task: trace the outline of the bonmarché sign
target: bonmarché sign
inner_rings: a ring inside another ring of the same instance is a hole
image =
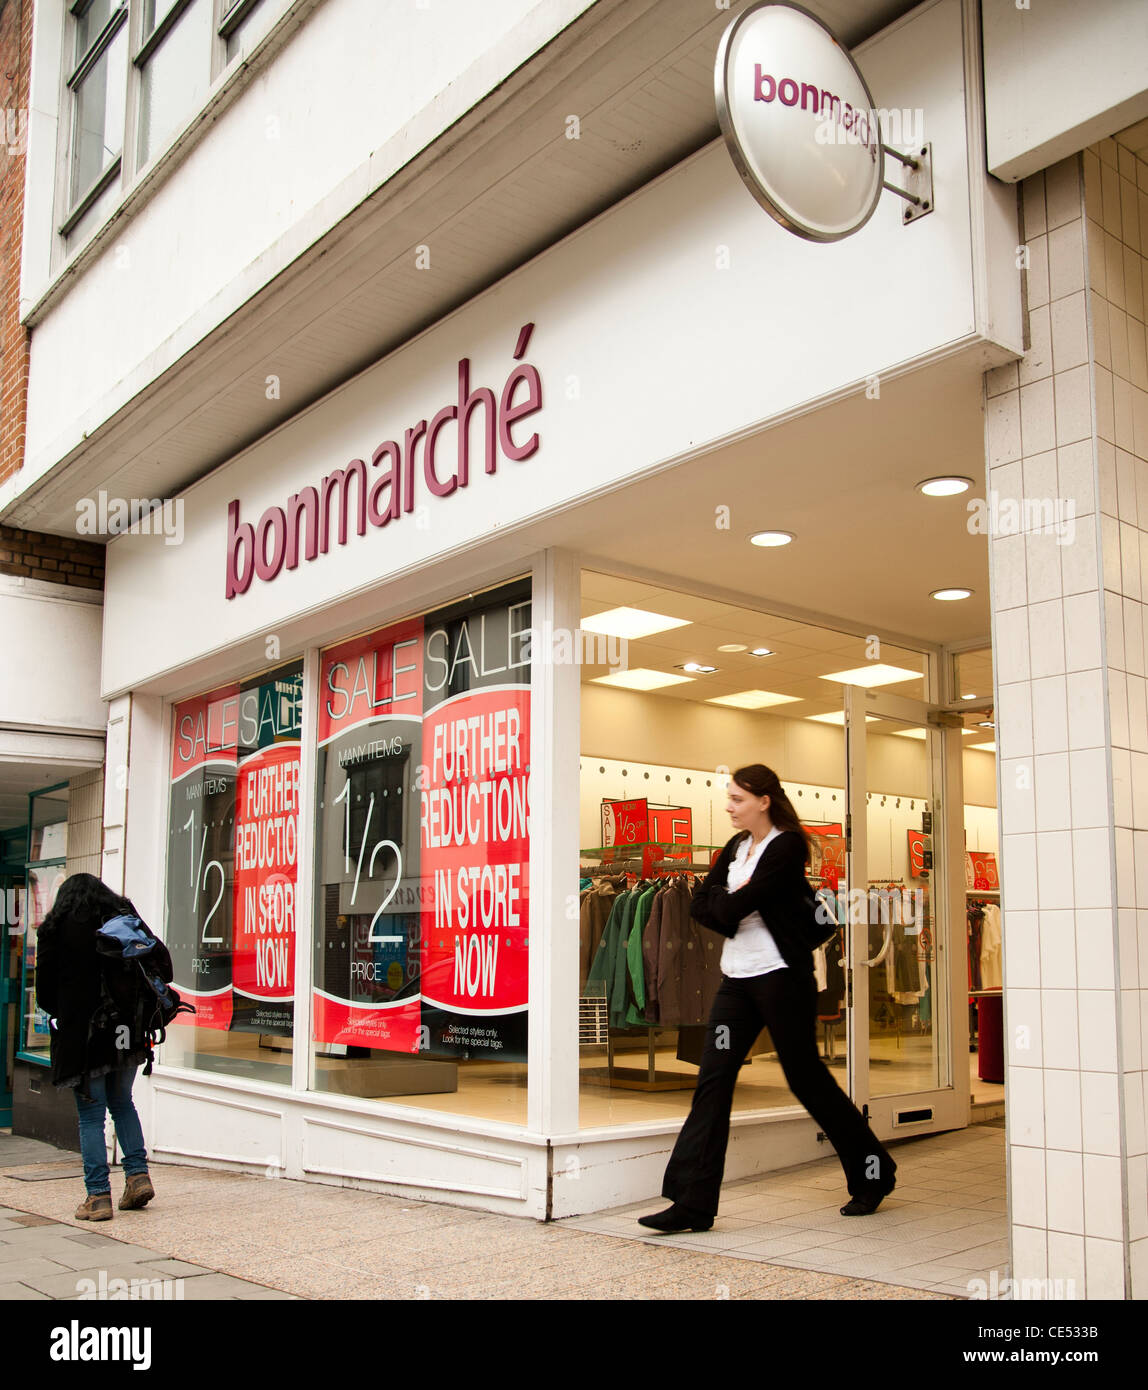
[[[242,520],[240,499],[229,503],[226,566],[226,599],[246,593],[255,577],[269,583],[284,569],[296,569],[301,559],[311,561],[328,552],[337,532],[337,545],[347,545],[352,522],[357,536],[365,536],[368,526],[383,529],[414,510],[417,493],[445,499],[471,484],[472,430],[477,425],[483,472],[494,475],[500,458],[523,462],[539,450],[540,436],[521,423],[542,408],[542,385],[538,368],[523,361],[535,324],[521,327],[513,355],[515,363],[497,395],[490,387],[471,384],[469,358],[459,359],[457,400],[442,407],[429,422],[423,418],[377,445],[369,462],[357,458],[286,498],[284,506],[268,506],[256,522]]]
[[[878,204],[885,175],[879,120],[868,87],[850,54],[818,18],[796,4],[770,2],[750,6],[733,20],[721,38],[715,66],[715,96],[719,122],[736,169],[757,201],[785,228],[806,239],[824,242],[841,239],[865,225]]]

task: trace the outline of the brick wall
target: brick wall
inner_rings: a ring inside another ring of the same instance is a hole
[[[32,0],[0,0],[0,207],[0,483],[20,469],[23,460],[29,350],[27,333],[19,321],[19,297],[29,73],[33,7]]]
[[[104,548],[100,545],[72,538],[20,530],[0,524],[0,573],[102,591],[104,579]]]

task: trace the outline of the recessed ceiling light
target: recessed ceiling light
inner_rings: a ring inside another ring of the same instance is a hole
[[[695,674],[716,672],[718,668],[714,666],[706,665],[691,661],[679,665],[674,669],[681,669]]]
[[[762,531],[749,536],[750,543],[759,547],[771,548],[787,545],[795,539],[794,534],[784,531]]]
[[[995,728],[995,722],[990,720],[985,720],[983,721],[978,721],[977,727],[986,728]]]
[[[592,678],[594,683],[601,683],[623,688],[646,691],[677,684],[690,682],[691,678],[644,668],[637,668],[632,670],[620,671],[603,676]]]
[[[623,606],[602,612],[581,620],[581,627],[586,630],[628,639],[635,639],[687,625],[689,621],[630,607]]]
[[[808,720],[843,726],[844,724],[844,711],[838,711],[823,714],[803,716]],[[878,722],[876,716],[872,716],[866,715],[866,723]]]
[[[903,681],[923,679],[922,673],[881,663],[870,663],[862,667],[823,675],[819,678],[840,683],[868,687],[898,683]]]
[[[775,654],[773,650],[765,647],[758,647],[751,649],[750,654],[755,657],[764,657],[770,655]]]
[[[719,697],[712,697],[705,702],[722,704],[745,709],[758,709],[785,703],[798,702],[801,698],[759,690],[749,690]]]
[[[921,740],[925,740],[927,736],[927,731],[922,728],[907,728],[909,729],[896,730],[892,731],[893,736],[908,737]]]
[[[745,644],[732,643],[720,645],[717,650],[723,653],[738,653],[746,651],[747,648]]]
[[[972,700],[977,698],[974,693],[968,693],[961,696],[962,699],[967,700]]]
[[[986,742],[982,743],[965,745],[967,748],[996,753],[996,746],[995,742]]]
[[[917,489],[925,495],[934,496],[947,496],[959,494],[965,492],[972,486],[973,480],[968,478],[956,476],[943,476],[927,479],[917,484]]]
[[[930,597],[939,601],[955,601],[965,599],[972,596],[973,590],[965,588],[955,587],[939,589],[930,593]]]

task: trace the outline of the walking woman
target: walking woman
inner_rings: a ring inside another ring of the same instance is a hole
[[[125,1190],[118,1207],[122,1210],[140,1209],[154,1196],[140,1121],[131,1096],[137,1067],[148,1058],[146,1049],[117,1046],[123,1039],[112,1026],[101,1026],[101,960],[96,947],[96,933],[105,922],[123,913],[137,915],[130,901],[113,893],[98,877],[81,872],[66,879],[38,932],[36,971],[37,1003],[52,1019],[50,1034],[52,1077],[55,1086],[74,1088],[87,1198],[74,1212],[77,1220],[103,1221],[113,1217],[104,1131],[106,1110],[112,1115],[126,1179]],[[172,980],[171,959],[166,947],[157,941],[153,958],[165,981]]]
[[[727,937],[721,960],[722,980],[707,1025],[705,1046],[691,1108],[663,1176],[662,1195],[674,1203],[667,1210],[639,1218],[640,1224],[662,1232],[710,1229],[717,1211],[729,1133],[733,1093],[739,1070],[762,1027],[769,1028],[788,1087],[829,1138],[842,1164],[851,1201],[841,1209],[843,1215],[869,1215],[894,1187],[896,1165],[822,1061],[816,1048],[816,987],[811,950],[803,938],[799,923],[809,915],[805,870],[810,855],[806,833],[775,772],[759,763],[736,770],[729,785],[727,809],[736,831],[693,896],[691,916]]]

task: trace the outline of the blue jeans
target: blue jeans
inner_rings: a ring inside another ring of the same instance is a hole
[[[110,1194],[110,1179],[104,1134],[105,1110],[111,1113],[120,1150],[123,1169],[128,1176],[148,1173],[146,1152],[141,1124],[132,1099],[132,1089],[137,1067],[130,1066],[90,1079],[89,1092],[93,1099],[85,1100],[76,1090],[75,1095],[79,1121],[79,1134],[87,1195]]]

